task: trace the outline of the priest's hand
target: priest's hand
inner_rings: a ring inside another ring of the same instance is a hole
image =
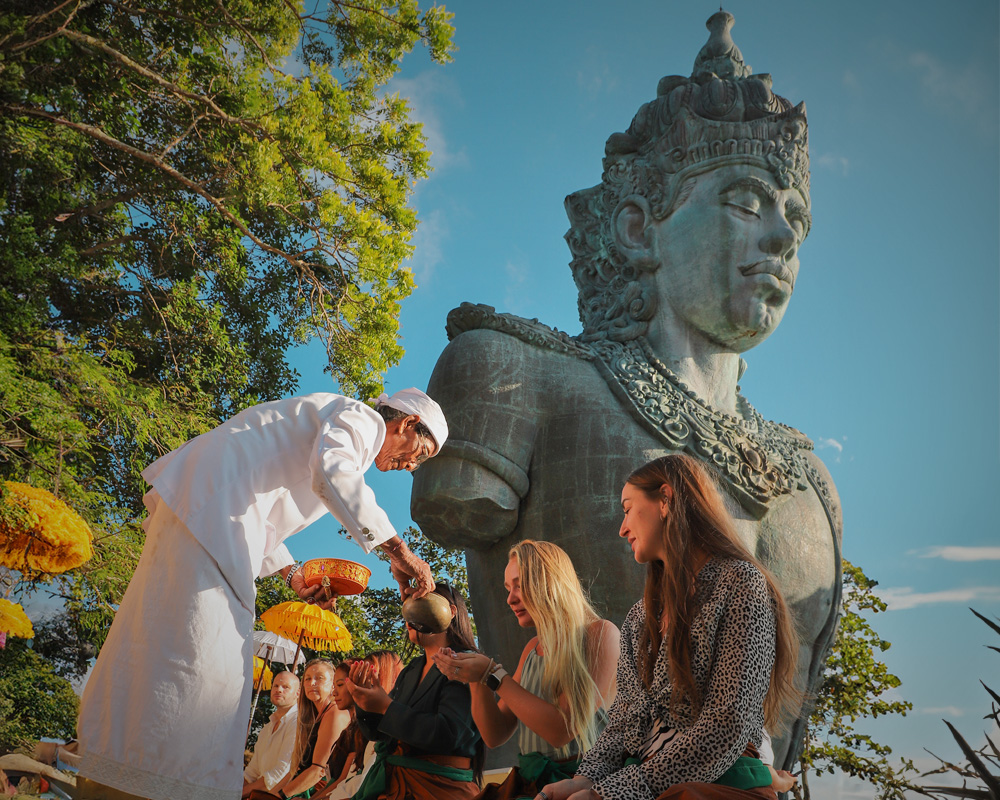
[[[316,605],[326,610],[333,610],[338,596],[332,593],[321,585],[306,587],[302,571],[299,567],[290,578],[289,585],[304,602]]]
[[[434,590],[435,585],[429,565],[413,553],[402,539],[397,536],[380,545],[390,559],[390,569],[400,588],[401,597],[405,599],[410,596],[417,598],[422,597]]]

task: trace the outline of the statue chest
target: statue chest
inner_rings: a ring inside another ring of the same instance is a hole
[[[595,383],[591,391],[566,400],[564,413],[549,413],[536,434],[529,469],[530,492],[523,500],[515,537],[552,540],[569,550],[581,574],[595,575],[598,586],[607,582],[611,592],[641,581],[642,571],[635,566],[628,546],[618,535],[622,516],[620,498],[625,479],[638,465],[680,449],[669,447],[608,392]],[[771,499],[760,515],[760,504],[748,509],[723,478],[727,504],[745,544],[773,572],[806,635],[818,634],[828,620],[835,597],[839,555],[835,527],[835,493],[812,467],[803,454],[800,467],[806,480]]]

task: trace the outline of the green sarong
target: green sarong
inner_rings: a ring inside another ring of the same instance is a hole
[[[557,762],[537,752],[525,754],[519,754],[517,772],[524,785],[533,784],[540,789],[544,785],[573,777],[582,759],[578,759],[562,762]],[[534,793],[530,795],[519,795],[517,800],[524,798],[531,800],[537,795]]]
[[[439,765],[424,759],[399,755],[390,755],[388,751],[389,744],[377,741],[374,748],[376,757],[367,775],[351,800],[374,800],[387,789],[387,765],[397,766],[431,774],[457,781],[471,782],[475,777],[472,769],[461,769]]]
[[[727,771],[717,779],[713,783],[743,790],[747,790],[772,785],[772,780],[770,772],[760,759],[742,756]],[[638,757],[631,757],[624,762],[623,767],[643,763]]]

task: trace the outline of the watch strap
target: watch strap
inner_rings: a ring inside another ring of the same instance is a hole
[[[486,678],[485,683],[490,690],[496,692],[499,688],[504,677],[508,676],[507,671],[501,666],[497,664],[497,668]]]

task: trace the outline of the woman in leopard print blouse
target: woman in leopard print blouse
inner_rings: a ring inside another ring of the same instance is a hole
[[[779,730],[784,709],[793,707],[798,697],[794,687],[796,638],[786,606],[771,576],[743,546],[712,478],[698,461],[680,453],[655,460],[632,473],[621,494],[624,518],[619,535],[627,539],[637,562],[649,564],[643,599],[632,608],[624,623],[617,675],[618,689],[608,725],[572,779],[543,787],[536,800],[735,800],[776,797],[768,772],[756,758],[766,720],[769,730]]]

